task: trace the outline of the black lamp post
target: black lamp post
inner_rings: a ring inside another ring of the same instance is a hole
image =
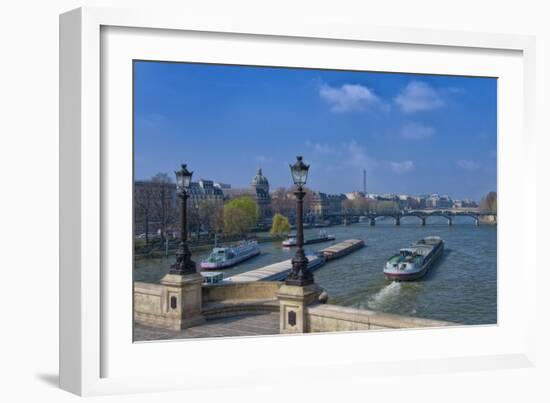
[[[297,160],[295,164],[290,166],[292,177],[297,189],[294,193],[297,199],[296,222],[296,227],[297,231],[296,242],[297,249],[295,255],[292,260],[292,269],[285,283],[289,285],[305,286],[313,283],[313,275],[308,269],[308,262],[303,249],[304,236],[303,231],[303,200],[305,193],[302,187],[306,184],[309,166],[304,163],[301,156],[297,156]]]
[[[188,171],[185,164],[182,164],[180,170],[175,172],[176,178],[177,195],[181,200],[181,212],[180,235],[180,243],[176,252],[176,261],[170,268],[170,274],[177,274],[179,275],[196,273],[196,265],[191,259],[191,253],[187,244],[187,199],[189,198],[188,189],[189,189],[193,172]]]

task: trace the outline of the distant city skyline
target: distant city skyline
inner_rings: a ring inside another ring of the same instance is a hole
[[[269,180],[271,189],[292,186],[288,164],[300,153],[311,166],[307,187],[327,193],[344,193],[363,190],[363,170],[366,169],[367,193],[420,195],[436,193],[447,194],[456,199],[479,199],[490,191],[496,191],[497,95],[496,79],[447,76],[211,65],[179,63],[134,62],[134,120],[135,180],[145,180],[160,172],[171,174],[184,162],[194,173],[194,181],[203,178],[229,184],[235,188],[247,187],[259,167]]]

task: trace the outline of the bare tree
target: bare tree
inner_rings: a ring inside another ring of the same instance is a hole
[[[482,198],[479,204],[479,211],[483,213],[497,214],[497,193],[493,191],[492,191]]]
[[[294,217],[296,208],[296,197],[294,193],[297,189],[296,185],[289,188],[288,189],[281,187],[274,190],[271,195],[271,206],[274,214],[278,213],[287,217]],[[305,194],[303,204],[304,202],[304,211],[307,212],[311,210],[314,198],[314,191],[308,188],[304,187]]]
[[[189,200],[187,206],[187,215],[189,222],[189,229],[190,233],[195,232],[197,239],[200,239],[200,233],[202,225],[202,217],[201,217],[199,205],[195,203],[191,200]]]
[[[283,187],[279,187],[272,192],[271,197],[271,205],[273,213],[276,214],[278,213],[283,215],[288,216],[290,211],[292,211],[295,207],[295,203],[293,199],[289,196],[289,190]]]
[[[165,173],[159,173],[152,177],[152,185],[153,197],[152,199],[153,215],[159,224],[160,235],[163,242],[166,238],[166,232],[169,225],[175,222],[176,203],[175,190],[175,186],[169,176]]]
[[[153,211],[153,190],[149,183],[143,183],[139,185],[134,185],[134,220],[136,226],[140,225],[145,234],[145,241],[146,245],[149,245],[150,222]]]
[[[223,205],[221,202],[210,200],[203,200],[199,205],[198,213],[200,222],[205,230],[207,230],[210,234],[219,232],[223,231]]]

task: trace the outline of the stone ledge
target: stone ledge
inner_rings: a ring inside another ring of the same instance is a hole
[[[252,282],[226,283],[207,285],[203,285],[202,290],[202,297],[203,303],[208,303],[216,301],[241,300],[255,300],[275,298],[279,289],[282,284],[281,282],[267,281],[254,281]]]
[[[363,325],[369,328],[392,328],[396,329],[401,328],[430,327],[439,327],[459,325],[456,323],[434,320],[422,318],[418,318],[386,313],[328,304],[318,304],[307,307],[307,315],[324,319],[329,319],[335,321],[342,322],[338,327],[340,328],[345,327],[344,323],[348,323],[351,330],[355,330],[358,325]]]

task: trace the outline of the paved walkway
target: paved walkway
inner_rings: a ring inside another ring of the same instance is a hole
[[[209,320],[204,324],[190,328],[177,331],[148,327],[134,323],[134,337],[135,341],[143,341],[194,338],[217,337],[248,336],[279,334],[279,313],[262,313],[260,314],[236,316]]]

